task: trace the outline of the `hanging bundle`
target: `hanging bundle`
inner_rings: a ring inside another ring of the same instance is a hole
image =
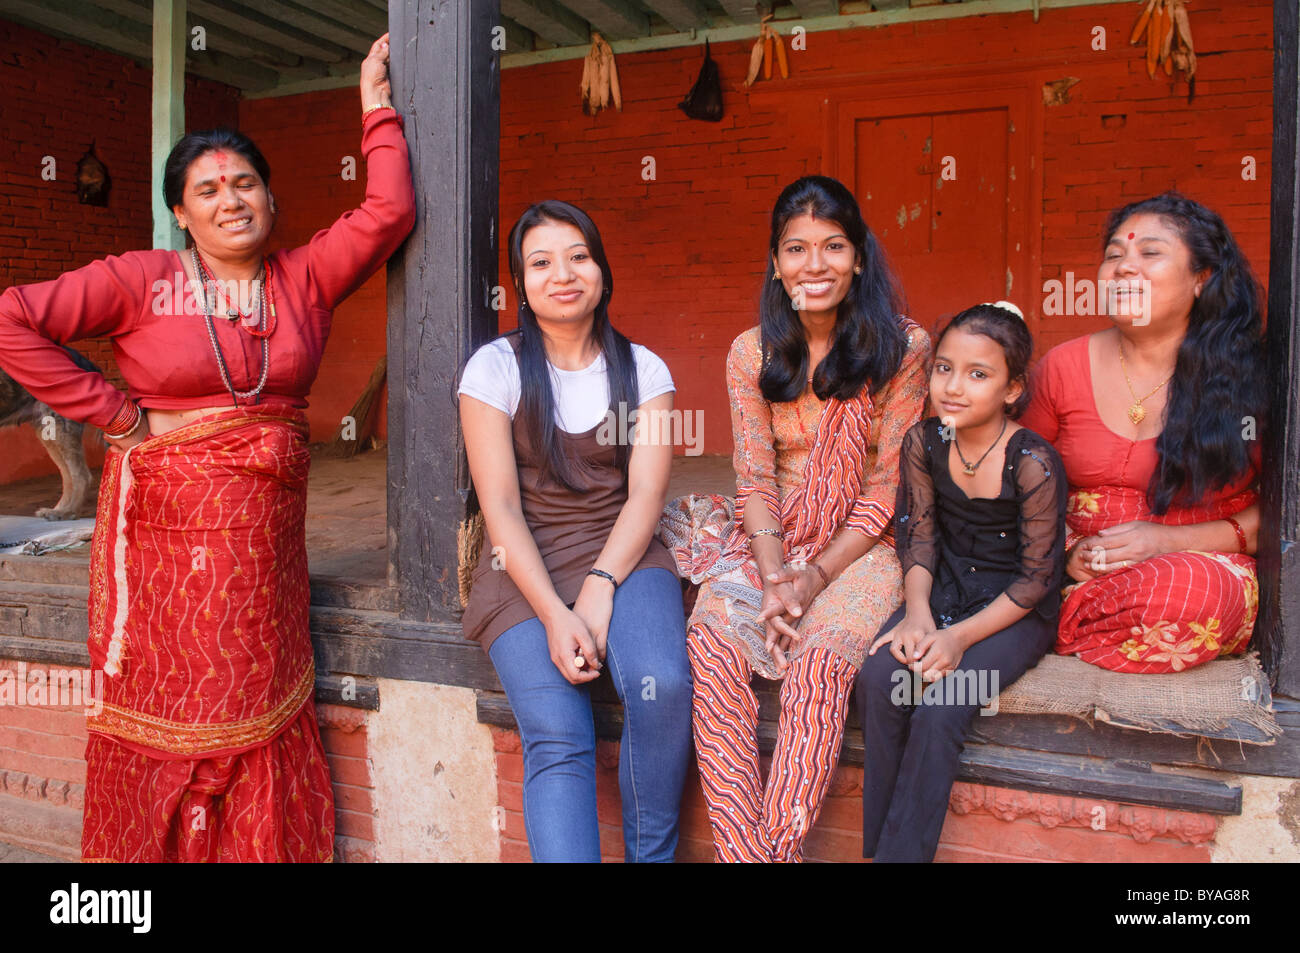
[[[781,78],[788,78],[789,73],[787,57],[782,38],[768,22],[772,18],[772,14],[768,14],[762,18],[759,37],[752,49],[750,64],[745,86],[752,86],[757,80],[761,71],[764,79],[772,79],[774,58]]]
[[[1147,72],[1150,78],[1154,78],[1158,69],[1162,68],[1167,76],[1173,76],[1175,67],[1182,71],[1189,84],[1189,102],[1194,94],[1194,77],[1196,70],[1196,58],[1185,0],[1149,0],[1135,25],[1130,38],[1131,45],[1139,45],[1145,35]]]
[[[581,86],[584,113],[593,116],[612,105],[618,110],[622,111],[622,100],[614,54],[608,42],[597,32],[592,33],[592,45],[585,60]]]
[[[691,118],[705,121],[718,122],[723,118],[722,92],[717,64],[711,57],[709,42],[706,38],[704,61],[695,84],[682,102],[677,105]]]
[[[106,167],[94,153],[94,142],[78,162],[76,170],[76,190],[80,203],[101,207],[106,207],[108,203],[108,196],[111,185],[111,178]]]

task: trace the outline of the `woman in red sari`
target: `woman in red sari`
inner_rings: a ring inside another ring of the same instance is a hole
[[[1246,648],[1259,606],[1254,554],[1259,521],[1257,486],[1261,416],[1266,403],[1259,286],[1233,237],[1218,214],[1174,192],[1117,209],[1107,222],[1097,301],[1106,300],[1113,327],[1053,348],[1037,368],[1032,403],[1020,422],[1051,440],[1063,459],[1071,491],[1067,513],[1067,573],[1076,582],[1065,590],[1056,650],[1116,671],[1147,673],[1179,671]]]
[[[276,212],[266,161],[249,139],[229,130],[190,134],[177,143],[167,162],[163,193],[192,246],[183,254],[159,249],[108,257],[45,283],[9,288],[0,299],[0,366],[63,416],[97,425],[111,444],[103,471],[90,572],[89,643],[92,666],[105,672],[102,712],[90,717],[82,853],[85,861],[329,861],[333,851],[334,816],[330,779],[312,704],[314,683],[304,522],[308,466],[306,399],[320,364],[333,310],[395,251],[414,224],[414,200],[403,128],[390,103],[387,35],[374,43],[361,69],[362,149],[368,164],[365,202],[295,250],[267,252]],[[130,395],[125,397],[98,373],[78,369],[61,345],[108,335]]]

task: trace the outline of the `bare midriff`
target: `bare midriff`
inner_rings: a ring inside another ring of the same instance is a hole
[[[160,436],[204,417],[231,409],[231,405],[227,404],[220,406],[179,410],[168,410],[146,409],[150,434],[154,436]]]

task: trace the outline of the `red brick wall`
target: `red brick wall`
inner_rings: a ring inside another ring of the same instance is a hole
[[[272,168],[272,187],[279,211],[274,241],[281,248],[305,244],[312,236],[364,200],[366,171],[360,148],[361,108],[358,89],[349,88],[289,97],[240,101],[239,115],[240,128],[256,142]],[[329,440],[362,392],[376,364],[386,351],[386,275],[382,269],[334,312],[332,327],[308,410],[313,440]],[[349,156],[355,160],[355,180],[342,180],[343,160]],[[386,407],[380,406],[377,419],[377,435],[386,435]]]
[[[70,860],[80,857],[81,819],[85,794],[86,766],[84,758],[87,739],[84,711],[80,707],[0,705],[0,841]],[[373,862],[375,858],[373,787],[367,741],[368,712],[347,707],[321,704],[315,709],[330,769],[336,805],[335,860],[345,862]],[[46,678],[50,667],[39,663],[23,663],[27,680]],[[0,660],[0,671],[19,672],[17,660]]]
[[[1037,313],[1036,288],[1067,270],[1094,278],[1104,215],[1113,207],[1175,186],[1221,211],[1260,275],[1267,276],[1271,143],[1272,9],[1267,0],[1204,0],[1190,12],[1200,61],[1195,103],[1187,105],[1184,84],[1148,80],[1140,51],[1126,42],[1135,17],[1132,3],[1048,10],[1036,25],[1027,13],[920,22],[879,28],[809,34],[806,51],[790,53],[791,78],[742,90],[750,42],[713,44],[723,83],[726,117],[718,125],[690,120],[675,106],[694,83],[703,56],[700,47],[619,56],[625,111],[587,118],[579,107],[580,59],[505,71],[502,76],[501,235],[531,202],[551,196],[575,202],[591,214],[602,231],[615,276],[614,317],[621,329],[666,359],[678,384],[677,406],[705,410],[705,452],[730,453],[731,445],[723,377],[725,351],[735,335],[754,323],[771,207],[781,188],[804,173],[834,173],[837,151],[823,103],[925,94],[941,109],[944,93],[918,93],[925,83],[947,77],[941,88],[960,91],[997,77],[1031,94],[1032,168],[1018,173],[1041,177],[1040,231],[1023,237],[1041,252],[1041,267],[1014,296]],[[1057,318],[1034,324],[1040,351],[1100,325],[1096,319]],[[1042,106],[1042,84],[1071,76],[1081,79],[1064,106]],[[1241,181],[1242,156],[1257,158],[1258,181]],[[642,156],[656,157],[657,181],[641,181]],[[1091,50],[1091,29],[1106,27],[1108,51]],[[513,298],[501,327],[515,325]],[[510,285],[503,246],[502,284]],[[938,315],[915,315],[928,326]]]
[[[151,246],[151,71],[128,59],[0,20],[0,137],[6,145],[0,152],[0,290],[14,284],[45,280],[108,255]],[[186,119],[191,130],[236,122],[237,92],[228,86],[188,77],[186,87]],[[28,426],[3,432],[5,452],[0,457],[0,484],[56,470]],[[74,190],[76,164],[91,143],[113,179],[108,208],[80,204]],[[107,340],[81,342],[77,347],[106,371],[111,381],[122,385]],[[56,159],[56,180],[47,182],[40,176],[45,155]],[[92,465],[97,465],[103,455],[96,437],[92,445]]]
[[[1208,862],[1218,822],[1212,815],[960,783],[953,788],[936,862]],[[837,772],[818,819],[805,844],[805,860],[815,862],[862,862],[862,769],[843,765]],[[498,794],[503,816],[500,837],[502,862],[530,862],[522,811],[522,756],[517,731],[493,728],[493,740],[497,754]],[[621,862],[623,855],[617,742],[597,742],[597,802],[603,861]],[[677,862],[712,862],[713,854],[708,817],[698,777],[692,767],[683,800]]]
[[[836,143],[822,103],[914,93],[918,82],[942,77],[956,90],[995,79],[1031,92],[1036,229],[1024,237],[1037,250],[1038,271],[1019,287],[1033,290],[1066,271],[1095,274],[1100,227],[1109,208],[1173,186],[1221,210],[1260,275],[1266,278],[1271,122],[1271,5],[1264,0],[1207,0],[1191,13],[1200,58],[1196,102],[1187,105],[1184,86],[1148,80],[1139,50],[1126,44],[1134,13],[1127,3],[1048,11],[1036,25],[1027,14],[974,17],[808,35],[806,52],[790,52],[792,79],[742,90],[748,42],[719,43],[712,48],[722,72],[727,115],[719,125],[689,121],[676,107],[700,69],[699,48],[654,51],[619,57],[625,112],[582,116],[577,90],[581,60],[505,70],[502,75],[501,214],[503,235],[527,203],[550,195],[586,207],[602,228],[616,277],[615,317],[622,329],[666,358],[679,385],[678,406],[705,410],[705,452],[731,452],[722,368],[730,339],[753,322],[771,204],[782,186],[805,173],[835,172]],[[0,76],[14,93],[0,104],[0,125],[19,146],[0,160],[0,252],[20,263],[0,272],[0,284],[47,277],[106,253],[149,243],[147,211],[120,225],[110,212],[147,208],[148,72],[126,60],[15,27],[0,54]],[[235,116],[268,156],[280,207],[279,242],[296,245],[362,199],[364,166],[350,183],[339,178],[343,156],[359,156],[358,98],[352,88],[285,98],[236,102],[225,87],[189,80],[187,103],[191,127]],[[312,401],[313,440],[328,438],[360,392],[385,346],[383,273],[379,274],[339,309]],[[91,138],[115,177],[113,210],[92,209],[38,179],[39,156],[52,152],[67,171]],[[1030,292],[1028,303],[1041,350],[1098,326],[1095,318],[1035,319],[1040,301]],[[0,483],[35,472],[50,472],[32,435],[6,437],[21,451],[0,462]],[[1080,78],[1064,105],[1041,106],[1042,84],[1069,76]],[[1092,27],[1106,27],[1108,51],[1090,49]],[[642,156],[656,157],[657,181],[641,180]],[[1244,155],[1256,157],[1258,180],[1240,179]],[[502,241],[501,284],[510,286]],[[515,323],[512,297],[501,326]],[[86,351],[103,362],[103,348]]]

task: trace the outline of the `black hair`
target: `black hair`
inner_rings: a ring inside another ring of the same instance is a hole
[[[162,186],[163,196],[168,210],[184,203],[184,190],[190,166],[203,155],[213,150],[229,150],[238,154],[251,164],[269,192],[271,172],[268,162],[252,140],[238,131],[225,127],[193,132],[182,137],[171,150],[165,163]],[[192,240],[187,231],[187,243]]]
[[[1004,407],[1007,417],[1018,419],[1030,403],[1030,389],[1028,370],[1033,351],[1033,339],[1024,319],[1018,314],[998,304],[978,304],[957,314],[942,330],[936,338],[934,351],[936,356],[944,337],[953,329],[962,329],[969,333],[982,335],[992,340],[1001,347],[1007,367],[1009,383],[1019,381],[1022,385],[1022,394],[1012,403]]]
[[[827,220],[840,227],[855,250],[860,272],[852,276],[847,294],[839,306],[829,352],[813,373],[813,389],[819,399],[851,399],[866,387],[871,394],[887,384],[900,367],[907,345],[900,318],[901,300],[897,282],[882,250],[864,220],[855,197],[840,181],[824,176],[805,176],[783,189],[772,212],[768,259],[759,307],[763,362],[759,382],[764,398],[771,402],[795,401],[802,392],[809,377],[810,352],[801,322],[781,281],[773,280],[776,273],[774,262],[782,235],[790,221],[803,213]]]
[[[1251,417],[1261,429],[1267,407],[1267,377],[1262,340],[1262,290],[1244,254],[1220,216],[1202,204],[1172,191],[1118,208],[1109,215],[1103,237],[1103,250],[1126,219],[1139,214],[1157,215],[1175,229],[1190,253],[1192,272],[1210,272],[1192,306],[1187,331],[1179,347],[1165,407],[1163,428],[1157,440],[1158,463],[1147,490],[1147,501],[1155,514],[1164,514],[1174,503],[1191,503],[1242,478],[1251,468],[1251,458],[1243,432],[1243,418]]]
[[[575,492],[573,463],[564,456],[554,419],[555,401],[541,328],[527,301],[524,279],[523,239],[534,227],[549,223],[570,224],[580,232],[603,277],[603,292],[595,311],[591,334],[605,360],[610,392],[610,410],[619,414],[621,404],[629,413],[639,405],[639,388],[631,342],[611,325],[608,306],[613,294],[613,277],[598,229],[590,217],[576,206],[557,200],[546,200],[530,206],[513,226],[509,235],[509,267],[517,294],[520,343],[518,354],[522,384],[518,412],[540,458],[539,473],[543,481],[550,479]],[[617,447],[616,465],[626,474],[631,449],[621,441]]]

